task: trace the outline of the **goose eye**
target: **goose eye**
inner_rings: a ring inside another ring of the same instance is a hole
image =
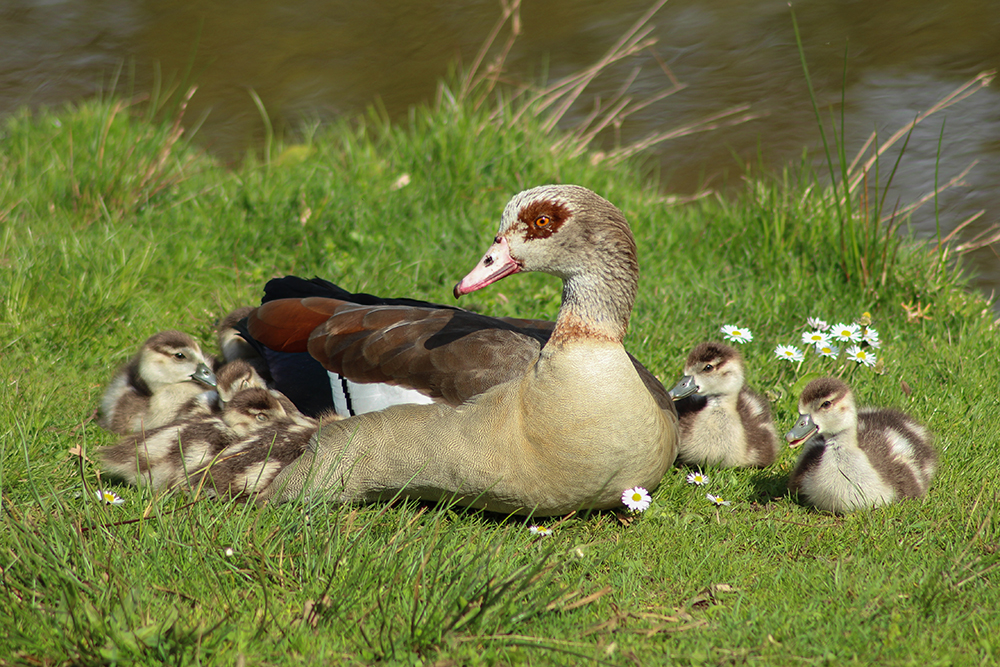
[[[267,421],[267,417],[266,415],[262,413],[258,413],[256,416],[257,421],[263,422]]]
[[[703,369],[704,372],[710,372],[714,368],[712,364],[706,364]]]
[[[820,407],[823,409],[829,408],[832,404],[832,402],[828,400],[822,403]]]
[[[173,355],[175,359],[182,360],[186,358],[183,352],[175,352]]]
[[[542,228],[547,226],[551,222],[551,218],[547,215],[541,215],[535,219],[534,224],[535,228]]]

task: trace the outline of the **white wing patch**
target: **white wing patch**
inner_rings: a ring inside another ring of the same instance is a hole
[[[400,404],[430,404],[435,400],[416,390],[383,383],[356,383],[346,379],[334,372],[328,371],[335,412],[343,417],[382,410],[390,406]]]

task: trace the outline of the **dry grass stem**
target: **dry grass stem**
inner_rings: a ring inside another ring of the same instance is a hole
[[[459,95],[459,99],[466,99],[470,92],[480,83],[487,80],[490,82],[481,99],[485,99],[486,95],[491,92],[499,80],[499,75],[514,43],[521,32],[520,11],[520,0],[513,0],[509,3],[501,0],[502,14],[481,47],[463,82]],[[501,51],[483,74],[478,72],[503,27],[509,20],[511,24],[511,33]]]
[[[973,160],[962,172],[943,185],[928,193],[916,201],[902,208],[898,213],[900,217],[905,217],[911,214],[918,209],[924,204],[932,200],[942,192],[956,185],[962,184],[963,180],[974,167],[978,164],[978,160]],[[884,222],[897,215],[895,211],[892,216],[883,217],[879,222]]]
[[[864,174],[872,168],[881,156],[885,152],[908,133],[911,129],[930,116],[951,106],[969,97],[985,87],[989,86],[996,73],[995,69],[981,73],[940,100],[928,110],[918,114],[914,120],[906,124],[899,129],[864,163],[861,174],[852,175],[853,170],[862,156],[872,144],[876,137],[876,132],[872,133],[848,169],[849,191],[853,191],[864,178]]]
[[[638,141],[609,153],[608,158],[611,164],[616,164],[662,142],[689,135],[737,125],[763,117],[765,113],[744,113],[750,110],[750,104],[744,104],[718,113],[686,126],[666,131],[654,133]]]

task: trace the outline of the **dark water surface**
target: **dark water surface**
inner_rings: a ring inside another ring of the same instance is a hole
[[[377,99],[397,118],[412,104],[432,99],[438,81],[455,61],[470,62],[501,12],[496,0],[450,1],[389,0],[382,2],[234,0],[4,0],[0,10],[0,115],[26,105],[58,104],[106,89],[112,72],[124,63],[139,91],[193,80],[199,86],[186,118],[206,118],[196,138],[212,152],[233,160],[263,137],[263,124],[249,92],[257,92],[277,127],[297,128],[303,121],[326,120],[353,113]],[[629,92],[636,97],[651,96],[670,85],[658,59],[687,87],[627,119],[618,138],[622,143],[696,121],[738,105],[748,105],[756,120],[663,143],[652,149],[661,160],[664,188],[684,194],[734,184],[743,173],[734,156],[755,162],[758,146],[769,164],[778,165],[800,157],[803,145],[815,150],[820,140],[800,65],[787,0],[673,0],[654,17],[656,46],[601,77],[569,121],[587,114],[593,93],[608,99],[637,65],[642,66]],[[1000,68],[1000,3],[977,0],[811,1],[794,4],[819,100],[839,113],[846,46],[848,53],[845,98],[849,155],[875,128],[883,138],[981,71]],[[910,202],[932,190],[941,124],[946,119],[939,177],[945,182],[979,160],[962,184],[940,196],[940,219],[945,232],[982,209],[986,212],[959,237],[968,240],[1000,218],[1000,82],[917,126],[888,201]],[[527,79],[546,68],[551,80],[593,64],[649,6],[647,0],[527,0],[521,9],[522,33],[507,61],[510,79]],[[970,256],[985,292],[1000,288],[1000,256],[990,247]],[[914,214],[914,226],[924,236],[936,233],[932,203]]]

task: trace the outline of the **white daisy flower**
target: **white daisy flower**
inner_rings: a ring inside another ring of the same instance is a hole
[[[825,357],[837,358],[840,353],[840,349],[828,343],[820,345],[816,345],[815,349],[818,354]]]
[[[731,504],[731,501],[726,500],[721,496],[716,496],[710,493],[706,494],[706,498],[711,502],[717,506],[727,506]]]
[[[878,331],[873,328],[869,327],[863,332],[862,340],[867,343],[870,347],[878,349],[881,346]]]
[[[529,532],[533,535],[535,535],[543,537],[551,535],[553,533],[553,529],[540,525],[531,525],[529,528]]]
[[[227,557],[231,557],[234,556],[234,551],[231,547],[227,547],[224,551],[224,555]]]
[[[635,512],[643,512],[651,505],[651,497],[647,491],[642,487],[637,486],[626,490],[622,493],[622,502],[631,510]]]
[[[815,330],[825,332],[829,330],[830,326],[828,323],[818,318],[813,317],[809,317],[807,320],[807,325]]]
[[[863,349],[856,345],[847,348],[847,359],[851,361],[855,361],[870,367],[875,365],[877,359],[875,355]]]
[[[752,333],[749,329],[738,327],[731,325],[726,325],[721,328],[721,331],[724,337],[731,342],[744,343],[751,342],[753,338]]]
[[[103,502],[107,505],[122,505],[125,501],[112,491],[102,490],[96,490],[95,494],[98,500]]]
[[[834,339],[844,342],[860,342],[861,338],[861,333],[860,326],[856,324],[847,324],[839,323],[833,326],[831,333]]]
[[[810,332],[803,332],[802,337],[802,341],[804,344],[817,346],[829,343],[829,335],[818,329]]]
[[[774,352],[777,357],[782,359],[786,359],[793,362],[799,362],[804,360],[804,353],[796,347],[787,345],[778,345]]]
[[[708,476],[699,471],[700,472],[693,472],[688,474],[686,479],[687,483],[697,485],[703,485],[708,484],[709,480]]]

